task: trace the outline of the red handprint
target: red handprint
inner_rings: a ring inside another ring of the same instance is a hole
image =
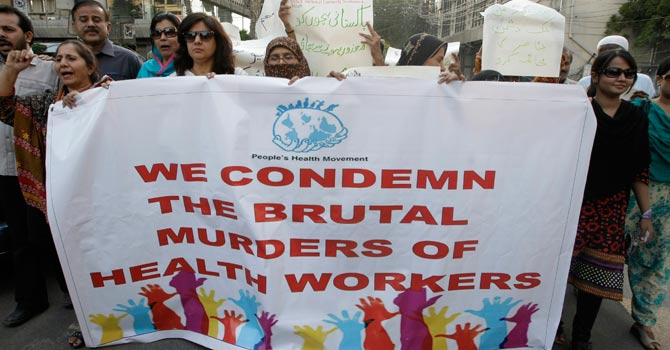
[[[223,341],[232,344],[236,344],[236,329],[244,323],[249,321],[243,319],[243,315],[241,314],[238,315],[234,310],[224,310],[224,317],[222,318],[215,316],[210,316],[213,318],[221,322],[224,326],[224,334]]]
[[[365,350],[391,350],[395,348],[395,345],[381,323],[399,314],[399,312],[392,313],[387,310],[383,302],[380,298],[375,298],[369,295],[367,300],[363,298],[359,299],[361,303],[356,307],[364,312],[364,316],[363,320],[366,326],[365,331],[365,338],[363,345]]]
[[[156,284],[151,284],[141,288],[142,292],[138,294],[146,297],[148,300],[148,304],[151,308],[152,320],[157,330],[184,329],[184,327],[179,316],[171,309],[164,304],[164,302],[178,294],[176,293],[169,294],[163,290],[161,286]]]
[[[456,331],[452,334],[439,334],[435,337],[443,337],[455,340],[457,344],[457,348],[460,350],[479,350],[474,340],[478,335],[488,330],[487,328],[483,328],[481,324],[477,325],[472,329],[470,323],[466,323],[464,327],[460,324],[456,326]]]

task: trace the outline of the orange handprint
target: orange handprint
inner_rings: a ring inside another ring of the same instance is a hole
[[[307,325],[302,327],[298,326],[294,326],[295,331],[294,333],[302,338],[304,342],[300,350],[325,350],[324,344],[327,337],[338,329],[337,327],[331,329],[327,331],[323,331],[323,326],[319,326],[315,329]]]
[[[435,337],[438,334],[444,334],[447,330],[447,325],[454,321],[462,313],[455,313],[448,317],[446,315],[448,310],[448,306],[441,308],[439,313],[435,313],[435,307],[429,307],[428,314],[423,316],[424,320],[428,326],[431,334]],[[447,339],[443,337],[434,339],[433,350],[447,350],[448,348]]]
[[[123,331],[119,324],[120,320],[128,315],[127,313],[117,318],[116,315],[110,313],[108,316],[101,314],[90,314],[89,316],[92,323],[99,325],[102,329],[102,334],[100,342],[102,344],[108,343],[123,338]]]
[[[435,337],[443,337],[453,339],[456,341],[459,350],[479,350],[474,340],[478,335],[488,330],[488,328],[484,328],[480,323],[473,328],[471,328],[471,323],[466,323],[464,327],[460,324],[456,326],[456,331],[452,334],[439,334]]]
[[[241,314],[238,315],[234,310],[224,310],[224,317],[222,318],[215,316],[210,316],[224,324],[224,335],[223,340],[231,344],[236,344],[236,329],[244,323],[249,321],[243,319],[243,315]]]
[[[380,298],[375,298],[369,295],[367,300],[363,298],[359,299],[361,303],[356,307],[364,312],[364,316],[363,320],[366,326],[365,331],[365,339],[363,343],[364,349],[369,350],[390,350],[395,348],[395,345],[381,323],[399,314],[399,312],[392,313],[387,310],[383,302]]]
[[[184,329],[184,327],[179,316],[171,309],[163,303],[177,294],[178,293],[173,293],[169,294],[163,290],[161,286],[156,284],[150,284],[141,288],[142,292],[138,294],[146,297],[148,300],[148,304],[152,310],[152,320],[157,330]]]

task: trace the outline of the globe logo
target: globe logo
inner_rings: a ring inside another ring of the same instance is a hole
[[[347,138],[348,131],[339,118],[332,112],[338,105],[333,103],[324,109],[325,102],[321,100],[310,102],[308,97],[288,106],[282,105],[277,107],[277,116],[273,128],[273,142],[282,149],[286,151],[302,153],[316,151],[322,148],[329,148],[338,144]]]

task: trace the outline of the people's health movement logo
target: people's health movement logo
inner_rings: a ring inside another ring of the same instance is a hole
[[[342,142],[348,135],[348,130],[334,112],[332,111],[340,105],[332,104],[325,108],[325,102],[321,100],[310,102],[309,97],[286,106],[281,104],[277,108],[277,116],[273,128],[273,142],[282,149],[286,151],[299,153],[316,151],[322,148],[330,148]]]

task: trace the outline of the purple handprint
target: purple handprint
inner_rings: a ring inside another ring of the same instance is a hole
[[[516,348],[527,347],[528,337],[527,335],[532,315],[539,310],[538,305],[530,303],[523,305],[519,308],[514,316],[510,318],[504,318],[501,320],[516,323],[515,327],[511,330],[501,345],[502,349],[511,348]]]

